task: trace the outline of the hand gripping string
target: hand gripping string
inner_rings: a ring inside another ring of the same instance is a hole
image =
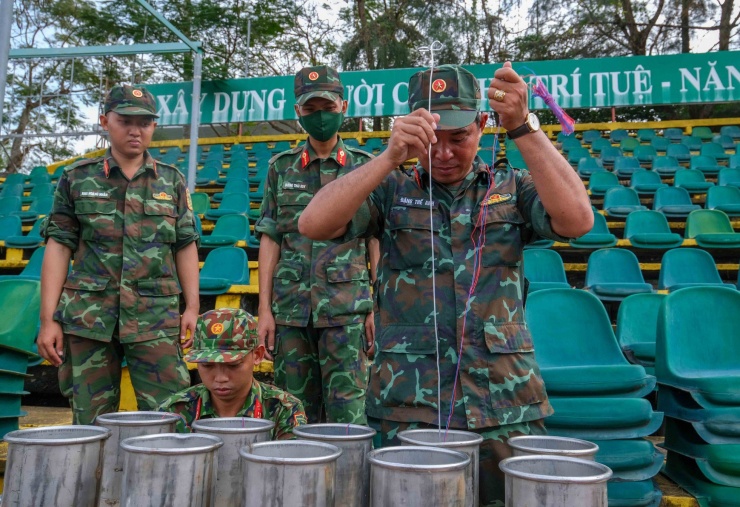
[[[428,165],[430,174],[429,181],[429,204],[430,222],[431,256],[432,289],[433,301],[433,318],[435,338],[436,354],[437,382],[437,408],[439,436],[441,440],[442,419],[441,414],[441,376],[440,363],[439,342],[437,318],[436,293],[436,272],[435,261],[433,217],[432,170],[432,145],[430,141],[428,148]],[[428,100],[428,109],[431,113],[432,86],[435,62],[434,59],[435,53],[440,51],[445,47],[438,41],[434,41],[428,46],[423,46],[418,49],[422,53],[429,53],[430,65]]]

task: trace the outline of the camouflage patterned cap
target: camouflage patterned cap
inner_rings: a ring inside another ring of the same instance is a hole
[[[133,86],[129,85],[116,85],[111,89],[106,97],[104,105],[104,115],[111,111],[124,115],[150,116],[156,118],[160,117],[157,113],[156,104],[154,97],[147,89],[142,86],[137,85]]]
[[[313,67],[305,67],[296,73],[294,81],[294,93],[297,105],[302,105],[312,98],[319,97],[334,101],[338,99],[343,99],[344,89],[337,71],[333,68],[328,66],[317,66]]]
[[[257,323],[253,316],[240,309],[222,308],[206,312],[199,317],[196,327],[193,346],[185,356],[186,361],[195,363],[212,362],[225,363],[237,361],[245,357],[259,345],[257,330]]]
[[[481,94],[478,81],[473,74],[457,65],[441,65],[434,68],[434,74],[431,86],[431,110],[435,113],[440,115],[439,129],[445,130],[462,128],[472,123],[480,110],[480,102]],[[429,108],[430,78],[430,70],[416,72],[409,80],[409,105],[411,111],[423,108]]]

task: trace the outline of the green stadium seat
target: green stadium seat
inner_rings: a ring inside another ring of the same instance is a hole
[[[616,328],[616,336],[623,353],[630,363],[642,365],[649,374],[654,372],[656,348],[657,322],[660,306],[665,298],[664,294],[635,294],[624,299],[620,304],[617,317]]]
[[[505,156],[511,166],[517,168],[522,169],[526,169],[527,167],[526,163],[520,151],[518,150],[507,150]]]
[[[554,240],[543,239],[539,239],[529,243],[524,246],[524,249],[547,249],[551,248],[554,244]]]
[[[344,145],[350,147],[359,149],[360,147],[358,140],[355,138],[342,138]],[[484,135],[483,137],[491,136],[491,134],[487,134],[489,135]]]
[[[562,144],[563,140],[567,138],[573,134],[566,134],[565,132],[561,131],[556,135],[556,142]],[[507,148],[508,150],[508,145]]]
[[[594,171],[589,177],[588,189],[590,190],[592,196],[597,197],[603,196],[609,189],[619,187],[621,186],[617,177],[614,173],[606,171]]]
[[[199,192],[195,192],[191,194],[191,198],[193,209],[194,214],[201,215],[211,209],[210,201],[210,197],[207,193]]]
[[[250,185],[248,180],[246,178],[242,179],[238,179],[234,178],[227,181],[225,186],[222,192],[214,193],[212,196],[212,202],[219,202],[223,199],[224,195],[231,193],[249,193],[250,189]]]
[[[728,167],[721,169],[718,175],[718,186],[729,186],[740,187],[740,167]]]
[[[651,128],[642,128],[637,130],[636,134],[638,140],[642,143],[650,143],[656,136],[655,129]]]
[[[720,130],[720,134],[729,136],[736,141],[740,141],[740,126],[734,125],[730,125],[728,126],[723,126]]]
[[[63,173],[65,169],[66,165],[60,165],[55,169],[54,173],[52,173],[51,179],[53,183],[57,182]]]
[[[657,190],[654,197],[653,204],[653,209],[659,212],[670,218],[686,218],[692,211],[701,209],[701,206],[692,202],[689,192],[685,188],[675,187],[664,187]]]
[[[656,507],[661,506],[662,496],[662,492],[654,483],[652,479],[639,480],[633,481],[619,481],[614,478],[614,474],[611,479],[607,482],[607,493],[608,505],[611,507],[631,507],[635,506]],[[662,465],[663,457],[660,453],[660,465]]]
[[[27,176],[23,174],[19,173],[12,173],[7,175],[3,184],[8,186],[21,184],[23,186],[27,180]]]
[[[211,235],[207,235],[201,236],[201,248],[213,248],[229,246],[236,246],[238,241],[248,241],[250,234],[250,227],[248,217],[244,215],[234,214],[219,216]]]
[[[674,175],[674,187],[683,188],[692,194],[699,194],[706,193],[709,187],[714,186],[714,183],[706,181],[704,173],[696,169],[679,169]]]
[[[734,289],[734,284],[725,284],[722,280],[717,269],[714,259],[711,254],[704,250],[693,248],[670,249],[663,255],[659,277],[658,288],[672,292],[676,290],[688,287],[707,286],[727,286]]]
[[[22,205],[29,205],[37,198],[54,194],[54,185],[48,183],[46,184],[39,184],[34,186],[31,190],[28,196],[21,196]]]
[[[725,163],[725,164],[729,161],[730,155],[726,153],[725,149],[719,143],[709,142],[705,143],[701,146],[700,153],[701,155],[713,157],[719,163]]]
[[[573,167],[577,167],[581,159],[592,157],[588,149],[581,147],[573,147],[568,151],[567,156],[568,161]]]
[[[244,193],[231,193],[223,196],[223,198],[218,208],[215,209],[211,208],[205,212],[204,217],[209,220],[216,220],[223,215],[232,214],[247,214],[250,208],[250,202],[248,194]]]
[[[640,199],[638,194],[634,189],[620,186],[607,190],[604,199],[603,208],[607,215],[611,217],[615,217],[624,218],[631,213],[638,210],[648,210],[645,206],[640,203]]]
[[[731,168],[740,168],[740,153],[731,156],[728,162],[728,166]]]
[[[40,230],[44,220],[43,218],[38,218],[27,235],[22,235],[19,230],[20,234],[6,237],[5,242],[6,247],[10,248],[31,249],[39,247],[43,243],[44,239],[41,237]]]
[[[207,186],[216,183],[220,176],[220,164],[216,163],[217,164],[206,164],[203,168],[198,170],[196,174],[196,186]]]
[[[653,411],[649,401],[641,398],[613,398],[553,397],[550,401],[555,413],[544,420],[549,435],[585,439],[590,441],[640,438],[650,435],[660,428],[663,421],[663,413]]]
[[[667,416],[690,423],[696,433],[706,442],[719,445],[726,444],[736,444],[740,434],[740,408],[735,406],[712,408],[705,408],[695,401],[690,392],[662,385],[658,391],[658,407]]]
[[[611,141],[606,138],[598,138],[593,141],[591,145],[591,151],[595,154],[600,154],[604,148],[608,147],[608,149],[612,147]]]
[[[45,171],[45,167],[43,172],[38,172],[31,175],[24,185],[24,189],[33,189],[36,185],[49,184],[51,181],[51,177],[49,173]]]
[[[579,175],[582,179],[588,179],[592,173],[600,171],[606,171],[600,159],[589,156],[581,159],[578,163],[577,171]]]
[[[612,481],[627,481],[631,483],[635,481],[644,481],[655,476],[663,465],[664,457],[649,440],[641,439],[619,439],[617,440],[600,440],[593,442],[600,447],[595,457],[596,461],[609,467],[613,472]],[[628,505],[649,505],[651,504],[631,503]]]
[[[641,145],[636,147],[633,154],[635,158],[639,161],[641,165],[652,166],[653,160],[658,156],[657,152],[653,146],[649,145]]]
[[[553,250],[545,249],[528,249],[523,251],[524,275],[528,282],[528,294],[539,290],[553,288],[570,288],[570,284],[568,283],[562,259],[558,253]]]
[[[585,289],[603,301],[620,301],[633,294],[654,292],[652,286],[645,282],[638,260],[634,253],[629,250],[614,248],[606,248],[592,252],[588,259],[587,269],[585,281]]]
[[[247,178],[248,182],[252,185],[257,185],[262,183],[267,177],[269,169],[269,165],[265,163],[260,165],[255,173],[251,175]]]
[[[226,293],[232,285],[250,285],[250,278],[247,255],[243,249],[235,247],[221,247],[213,250],[207,254],[203,267],[200,272],[200,295],[216,295]]]
[[[732,507],[740,505],[740,488],[731,486],[720,485],[713,482],[704,475],[694,459],[672,451],[668,451],[664,473],[673,481],[699,500],[705,505],[712,507]]]
[[[18,211],[12,214],[18,216],[23,223],[35,221],[42,217],[47,215],[51,212],[54,198],[53,195],[47,195],[36,198],[30,205],[27,211]]]
[[[45,247],[41,246],[34,251],[26,265],[20,273],[16,275],[4,275],[0,276],[0,280],[29,280],[40,281],[43,259],[45,251]]]
[[[733,186],[715,186],[708,189],[705,205],[706,209],[722,211],[730,217],[740,217],[740,188]]]
[[[266,183],[266,179],[264,179],[257,184],[257,188],[253,191],[249,191],[248,194],[252,203],[257,203],[261,204],[261,202],[264,196],[264,191]],[[256,218],[258,217],[253,217]]]
[[[639,160],[633,157],[622,156],[616,158],[614,162],[614,171],[620,179],[629,179],[632,173],[641,168]]]
[[[609,137],[612,142],[616,144],[620,143],[624,139],[629,138],[629,133],[624,129],[618,129],[611,131]]]
[[[650,145],[659,153],[665,154],[669,145],[672,144],[670,140],[663,137],[655,137],[650,141]]]
[[[736,145],[733,139],[728,135],[723,135],[719,134],[721,135],[716,135],[712,138],[712,142],[721,146],[725,151],[729,150],[734,152],[736,148]]]
[[[653,164],[652,169],[659,174],[664,177],[672,177],[678,169],[682,167],[674,157],[664,156],[659,156],[653,159]]]
[[[526,320],[531,332],[539,366],[549,395],[560,397],[578,396],[583,397],[639,398],[651,392],[657,383],[655,377],[648,375],[642,366],[629,364],[623,355],[615,337],[610,320],[602,303],[593,295],[585,291],[567,288],[541,290],[529,294],[527,300]]]
[[[600,130],[587,130],[582,133],[582,139],[583,143],[587,145],[591,145],[597,140],[603,138]]]
[[[0,280],[0,306],[6,316],[12,316],[12,318],[0,319],[0,347],[32,355],[36,355],[33,351],[35,346],[34,342],[37,334],[41,301],[40,296],[40,282],[32,280],[18,279]]]
[[[703,248],[740,248],[740,233],[736,233],[733,228],[729,218],[724,212],[717,210],[701,209],[691,212],[688,216],[686,221],[685,234],[685,239],[694,239],[699,246]]]
[[[699,152],[702,146],[703,142],[701,139],[695,136],[683,136],[681,140],[681,144],[686,145],[691,152]]]
[[[611,146],[601,148],[600,157],[605,167],[612,167],[614,164],[616,159],[622,156],[622,152],[619,147]]]
[[[7,215],[3,216],[0,216],[0,241],[6,241],[8,237],[21,236],[22,234],[22,225],[19,217],[11,215]]]
[[[656,172],[642,169],[636,171],[631,175],[630,182],[630,188],[634,189],[639,195],[653,195],[660,188],[666,187],[668,185],[662,182],[660,175]]]
[[[683,129],[679,128],[666,128],[663,133],[663,137],[667,139],[671,140],[672,143],[679,143],[684,134]]]
[[[740,313],[740,291],[723,287],[691,287],[671,293],[665,299],[659,315],[656,354],[656,374],[662,384],[688,392],[697,403],[705,408],[740,407],[740,328],[737,324],[737,317]]]
[[[378,153],[384,150],[383,140],[380,138],[370,138],[366,139],[364,144],[361,148],[368,152],[372,154]]]
[[[631,137],[626,137],[619,142],[620,148],[624,153],[633,153],[636,149],[636,148],[640,146],[640,142],[638,139]]]
[[[561,150],[564,154],[568,154],[572,149],[577,148],[583,148],[580,140],[576,137],[572,136],[569,136],[564,138],[561,144]]]
[[[17,184],[10,183],[12,184],[3,184],[0,190],[0,198],[11,197],[23,197],[24,187],[22,184],[15,183]]]
[[[681,144],[672,144],[667,147],[666,154],[668,156],[674,157],[679,163],[683,164],[689,162],[691,157],[691,152],[688,146]]]
[[[692,132],[691,135],[698,138],[702,141],[710,141],[714,134],[709,127],[705,126],[697,126],[692,128]]]
[[[21,198],[17,196],[12,197],[4,197],[0,198],[0,217],[11,215],[15,215],[17,213],[21,211]]]
[[[691,157],[689,168],[701,171],[705,176],[716,177],[718,174],[721,168],[713,156],[705,155],[695,155]]]
[[[610,232],[604,216],[598,213],[594,212],[594,224],[590,232],[578,238],[572,239],[570,242],[571,247],[582,249],[595,249],[615,246],[618,240],[616,236]]]
[[[217,178],[216,185],[225,186],[229,180],[238,179],[246,180],[250,178],[249,171],[249,167],[246,165],[242,165],[236,166],[232,165],[224,175]]]
[[[274,154],[278,154],[288,150],[292,149],[291,145],[289,141],[278,141],[270,151]]]
[[[657,211],[647,210],[641,210],[630,213],[627,217],[625,222],[624,237],[630,241],[632,247],[643,249],[667,249],[682,246],[683,240],[680,234],[672,233],[668,222],[665,215]]]
[[[198,214],[194,214],[195,229],[199,237],[203,237],[202,223],[200,218]]]

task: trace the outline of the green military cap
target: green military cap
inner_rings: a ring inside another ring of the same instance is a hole
[[[441,65],[434,68],[434,74],[430,84],[430,70],[419,71],[410,78],[409,85],[409,105],[411,111],[430,107],[430,91],[431,93],[431,111],[440,115],[439,128],[445,130],[462,128],[472,123],[475,119],[480,110],[480,102],[481,94],[478,81],[473,74],[457,65]]]
[[[312,98],[319,97],[334,101],[338,99],[343,99],[343,95],[344,89],[336,69],[331,67],[323,66],[305,67],[296,73],[294,81],[294,93],[297,105],[302,105]]]
[[[200,316],[196,325],[193,346],[185,356],[185,361],[197,363],[209,362],[226,363],[237,361],[245,357],[260,344],[257,332],[257,323],[253,316],[240,309],[223,308],[209,311]]]
[[[158,118],[155,100],[153,96],[147,89],[142,86],[137,85],[133,86],[129,85],[115,85],[109,92],[105,100],[104,107],[104,115],[111,111],[124,115],[150,116]]]

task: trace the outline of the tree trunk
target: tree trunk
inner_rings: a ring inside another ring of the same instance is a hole
[[[730,50],[730,39],[733,26],[731,24],[731,20],[734,4],[734,0],[725,0],[725,2],[721,3],[721,13],[719,27],[719,51]]]
[[[684,53],[690,53],[690,37],[689,20],[690,4],[690,0],[681,0],[681,11],[680,15],[681,31],[681,43],[682,47],[681,52]]]
[[[375,70],[375,65],[374,56],[371,44],[370,34],[367,24],[367,16],[365,6],[365,0],[356,0],[357,9],[359,22],[360,22],[360,32],[363,43],[364,51],[366,55],[366,59],[369,70]],[[381,130],[381,118],[376,116],[373,120],[373,130]]]

